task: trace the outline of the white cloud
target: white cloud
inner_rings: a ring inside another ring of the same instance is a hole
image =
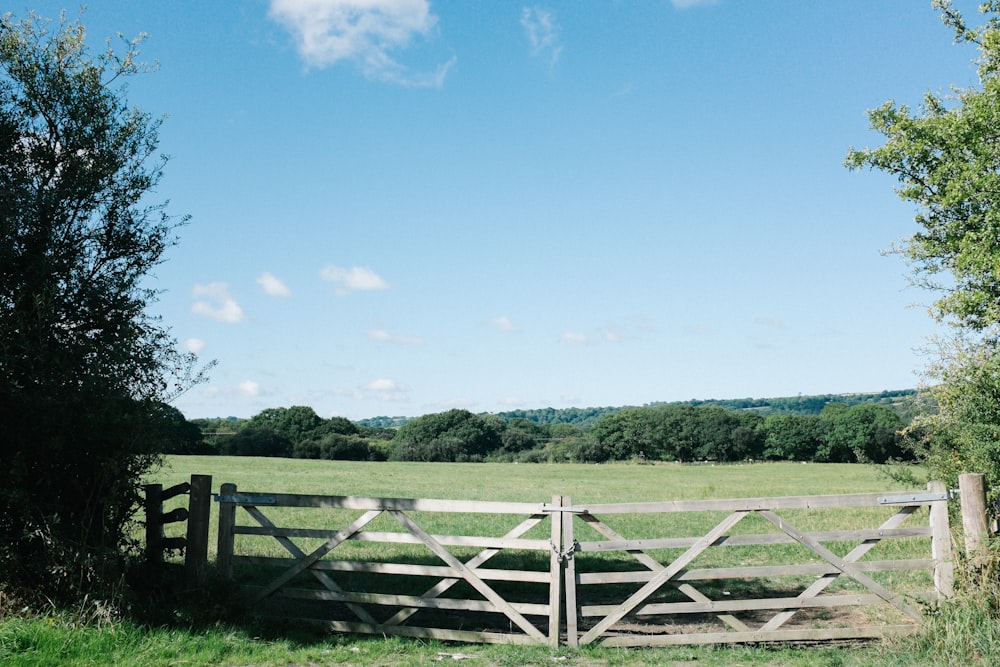
[[[257,282],[264,290],[267,295],[278,297],[289,297],[293,294],[284,282],[269,272],[265,272],[257,278]]]
[[[383,401],[407,401],[409,389],[404,385],[399,384],[394,380],[386,378],[379,378],[368,383],[361,388],[365,393],[364,398],[372,398]]]
[[[320,277],[325,281],[334,283],[337,294],[346,294],[351,291],[370,291],[388,289],[388,283],[368,267],[355,266],[348,269],[331,264],[323,268],[320,272]]]
[[[506,332],[515,332],[520,331],[518,327],[512,323],[510,319],[506,316],[497,316],[489,319],[487,322],[489,326],[498,330]]]
[[[521,15],[521,24],[524,29],[530,45],[532,55],[546,60],[551,67],[558,61],[563,47],[560,42],[559,30],[552,12],[543,8],[536,6],[534,7],[523,7]]]
[[[417,337],[410,337],[392,333],[383,329],[375,329],[368,331],[368,338],[375,341],[403,345],[422,345],[424,340]]]
[[[192,305],[192,312],[201,315],[226,323],[237,323],[245,321],[246,317],[242,309],[229,292],[228,285],[224,282],[214,282],[206,284],[196,284],[192,292],[194,297],[204,297]]]
[[[591,343],[590,339],[584,334],[577,332],[568,331],[563,333],[560,340],[567,345],[574,346],[586,345]]]
[[[431,72],[413,72],[390,56],[391,51],[408,48],[413,36],[429,36],[437,25],[437,17],[431,13],[428,0],[270,0],[269,16],[290,31],[296,41],[297,50],[308,66],[321,68],[344,61],[356,63],[367,78],[409,86],[440,87],[449,69],[455,62],[454,57]]]
[[[195,354],[199,354],[204,349],[205,343],[203,340],[196,338],[188,338],[181,342],[182,349]]]
[[[240,395],[252,397],[260,396],[262,393],[262,389],[258,382],[249,380],[239,383],[237,391]]]

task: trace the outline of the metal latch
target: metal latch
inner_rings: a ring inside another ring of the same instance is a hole
[[[541,510],[543,512],[551,512],[549,513],[562,512],[576,514],[586,514],[590,512],[586,508],[570,506],[562,506],[543,503]]]
[[[221,503],[229,503],[251,505],[275,505],[277,502],[276,497],[272,496],[245,494],[238,494],[229,496],[217,495],[214,496],[215,501]]]
[[[891,505],[922,504],[935,501],[950,500],[954,497],[954,491],[945,491],[943,492],[932,492],[891,496],[884,496],[878,497],[878,503],[884,505]]]

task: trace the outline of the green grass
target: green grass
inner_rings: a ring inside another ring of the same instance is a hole
[[[231,665],[236,666],[373,664],[388,666],[426,664],[461,657],[466,665],[671,665],[885,666],[902,665],[897,644],[882,644],[799,647],[730,647],[629,650],[587,647],[579,650],[502,646],[449,645],[435,642],[307,633],[298,629],[187,625],[182,620],[161,628],[144,628],[125,622],[83,625],[65,616],[19,618],[9,615],[0,621],[0,665]],[[212,475],[214,491],[224,482],[236,483],[241,491],[547,502],[555,495],[571,496],[575,504],[736,497],[829,494],[899,489],[873,468],[864,466],[777,464],[715,466],[631,465],[395,464],[210,457],[170,457],[149,481],[170,485],[187,480],[192,473]],[[646,517],[607,517],[616,530],[627,536],[662,535],[664,526],[651,526]],[[447,526],[455,517],[429,517],[460,534],[495,534],[506,527],[506,518]],[[808,529],[827,529],[859,520],[852,509],[834,519],[805,511],[794,519]],[[291,510],[278,524],[330,526],[329,511]],[[906,661],[906,665],[937,665],[926,651]],[[259,549],[272,555],[282,554],[266,539]],[[704,528],[696,521],[687,534],[696,535]],[[180,533],[178,526],[168,526],[168,533]],[[217,506],[213,506],[213,526],[216,522]],[[521,519],[510,516],[510,526]],[[710,525],[712,516],[700,520]],[[739,558],[748,557],[730,549]]]
[[[89,667],[111,665],[118,667],[315,667],[333,665],[376,665],[394,667],[456,662],[469,667],[540,665],[564,665],[570,667],[606,667],[625,665],[707,667],[853,667],[905,664],[884,661],[893,654],[882,646],[842,646],[798,648],[735,647],[646,649],[642,650],[588,648],[575,650],[534,647],[450,645],[412,640],[339,636],[272,637],[244,629],[221,626],[195,630],[179,628],[145,628],[124,621],[110,625],[80,627],[63,617],[9,618],[0,622],[0,663],[7,667]],[[910,667],[937,664],[910,660],[904,663]]]

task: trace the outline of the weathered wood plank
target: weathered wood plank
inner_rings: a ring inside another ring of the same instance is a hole
[[[414,564],[373,562],[369,561],[334,561],[320,560],[312,566],[311,570],[415,576],[422,576],[455,579],[455,572],[447,566],[434,566]],[[478,576],[485,580],[506,581],[530,583],[548,583],[551,575],[549,571],[531,570],[507,570],[471,567]],[[289,567],[296,559],[269,557],[239,556],[234,560],[244,564],[271,567]]]
[[[797,597],[733,599],[713,600],[700,602],[651,603],[637,609],[632,613],[637,616],[662,615],[701,614],[725,612],[744,612],[748,611],[821,608],[830,608],[884,604],[883,600],[875,594],[838,594],[801,598]],[[604,616],[615,610],[616,605],[592,605],[582,607],[582,615],[587,617]]]
[[[689,512],[704,511],[745,511],[799,509],[837,508],[871,506],[876,507],[881,506],[877,499],[884,494],[878,493],[862,493],[855,494],[719,499],[701,500],[603,504],[586,505],[586,510],[592,515]],[[899,494],[924,493],[920,492],[898,492]]]
[[[671,549],[689,548],[699,537],[684,537],[682,538],[665,538],[592,541],[580,542],[579,551],[593,553],[616,551]],[[820,542],[854,541],[895,538],[922,538],[931,536],[930,528],[922,526],[881,530],[877,529],[822,531],[805,533]],[[711,547],[742,546],[765,546],[795,543],[794,539],[784,533],[763,533],[720,537]]]
[[[236,506],[230,503],[220,502],[219,513],[219,524],[217,538],[217,566],[221,577],[225,582],[232,579],[232,561],[234,553],[234,530],[236,523]],[[226,483],[220,486],[220,495],[234,495],[237,490],[236,484]]]
[[[486,612],[497,612],[495,605],[489,601],[459,598],[424,597],[403,595],[293,588],[282,588],[276,595],[281,597],[297,599],[314,600],[426,609]],[[524,615],[548,616],[550,612],[549,605],[543,604],[519,602],[509,602],[513,609]]]
[[[525,634],[485,632],[406,626],[371,625],[351,622],[300,619],[305,622],[318,623],[331,630],[346,633],[387,635],[414,638],[471,643],[505,644],[520,645],[536,645],[542,643],[539,639]]]
[[[724,567],[683,570],[674,577],[672,581],[687,581],[741,579],[772,578],[791,576],[819,576],[831,574],[840,574],[838,570],[827,563],[789,565]],[[637,583],[649,581],[656,573],[648,570],[635,571],[597,572],[583,573],[579,574],[579,584],[586,585]],[[934,564],[933,559],[909,559],[886,561],[865,561],[854,564],[857,569],[864,572],[877,572],[907,570],[930,570]]]
[[[434,535],[436,539],[446,546],[468,547],[495,549],[512,549],[542,551],[548,551],[550,543],[546,540],[480,536]],[[241,525],[234,528],[234,534],[273,537],[293,537],[319,539],[330,539],[340,531],[328,529],[275,528]],[[411,534],[377,531],[360,531],[351,536],[351,540],[358,542],[374,542],[412,544],[421,544],[420,540]]]
[[[549,578],[549,607],[550,613],[548,621],[548,645],[553,648],[558,647],[561,618],[560,614],[562,599],[561,563],[562,559],[561,551],[563,543],[562,515],[556,514],[551,516],[550,531]],[[569,504],[568,500],[560,496],[553,496],[552,502],[561,508]]]
[[[189,590],[202,589],[206,585],[208,566],[208,549],[212,495],[212,475],[192,475],[189,485],[189,501],[188,522],[186,532],[185,569],[185,584]]]
[[[452,513],[515,514],[543,514],[544,503],[533,503],[490,501],[473,501],[461,500],[339,496],[259,492],[255,492],[250,496],[243,498],[233,497],[233,503],[239,505],[260,505],[254,498],[265,497],[269,499],[269,506],[284,507],[369,510],[394,510],[410,512],[422,511]]]
[[[931,545],[932,557],[935,561],[934,574],[935,588],[943,598],[951,598],[954,594],[954,568],[952,558],[952,544],[947,501],[940,501],[931,504],[929,520],[932,534]],[[927,486],[929,492],[945,492],[947,488],[943,481],[930,481]]]

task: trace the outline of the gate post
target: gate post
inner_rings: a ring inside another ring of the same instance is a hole
[[[227,502],[226,498],[230,498],[236,494],[237,488],[236,484],[226,483],[220,487],[217,559],[217,564],[220,576],[225,582],[232,579],[232,561],[234,545],[234,533],[236,505],[231,502]]]
[[[949,523],[947,499],[933,501],[929,503],[932,557],[934,561],[934,585],[939,599],[952,597],[954,590],[954,578],[952,556],[952,544]],[[947,493],[947,488],[943,481],[932,481],[927,484],[928,491],[935,493]]]
[[[210,521],[212,476],[193,474],[190,481],[189,507],[185,556],[185,585],[188,590],[201,589],[205,585],[207,569],[209,525]]]
[[[161,542],[163,535],[162,510],[162,484],[148,484],[144,486],[145,498],[144,504],[145,516],[145,540],[146,548],[145,552],[147,564],[158,565],[163,562],[163,553]]]
[[[963,528],[965,538],[966,556],[970,564],[977,568],[983,565],[987,557],[989,531],[987,521],[984,475],[979,473],[966,473],[959,475],[959,483]]]

